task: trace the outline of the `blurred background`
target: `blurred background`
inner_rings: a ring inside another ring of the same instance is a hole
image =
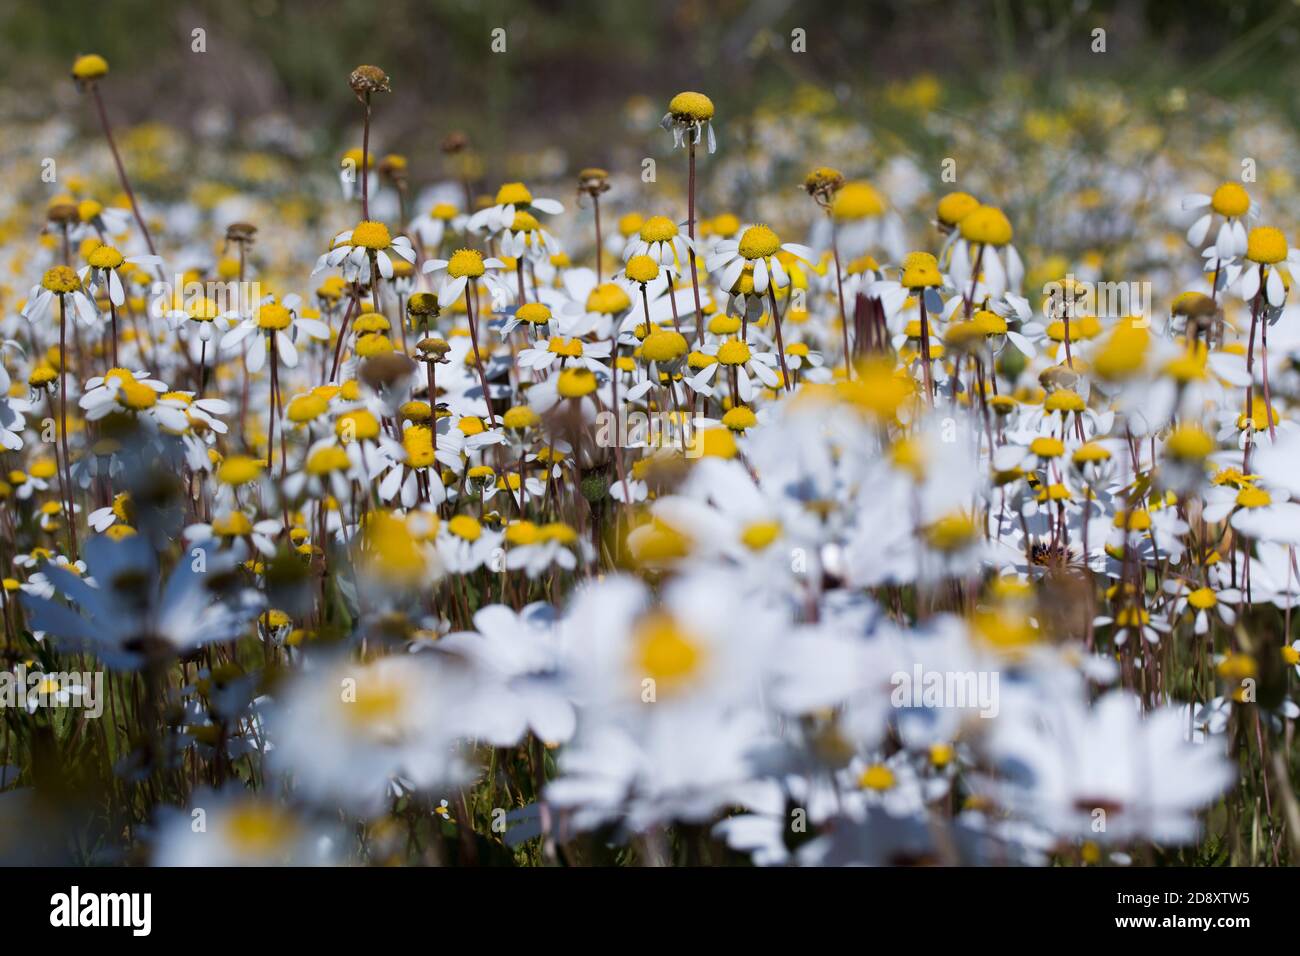
[[[1161,259],[1164,249],[1124,242],[1142,220],[1174,225],[1180,194],[1241,175],[1243,156],[1258,165],[1259,195],[1275,212],[1295,212],[1300,0],[982,0],[978,2],[787,0],[571,0],[280,0],[45,2],[0,5],[0,167],[15,190],[0,208],[0,227],[37,228],[53,190],[121,200],[93,110],[68,76],[77,53],[102,52],[112,67],[101,88],[127,161],[146,203],[184,201],[220,233],[225,219],[254,215],[231,198],[257,196],[272,204],[258,222],[343,228],[355,222],[355,210],[322,208],[325,197],[337,196],[340,158],[361,144],[361,109],[346,80],[356,64],[376,63],[392,76],[392,93],[375,97],[371,154],[406,157],[411,214],[426,212],[434,184],[454,184],[441,198],[491,195],[502,181],[521,180],[571,203],[578,169],[596,164],[612,171],[614,212],[670,210],[684,192],[684,163],[658,122],[671,95],[686,88],[706,92],[717,104],[718,153],[701,168],[704,215],[725,211],[802,233],[817,213],[797,187],[810,166],[824,163],[880,185],[913,234],[924,236],[934,195],[956,187],[1006,206],[1027,245],[1129,271]],[[454,130],[467,134],[471,149],[453,158],[439,148]],[[59,184],[44,183],[38,175],[45,156],[61,161]],[[641,179],[646,157],[660,164],[655,183]],[[950,158],[959,178],[941,181],[940,168]],[[504,30],[504,52],[492,50],[496,30]],[[395,199],[378,214],[396,220]]]
[[[722,117],[747,115],[811,86],[847,120],[865,119],[910,132],[886,105],[971,112],[1011,76],[1043,103],[1060,96],[1067,81],[1090,77],[1123,84],[1128,96],[1156,99],[1175,87],[1194,95],[1267,97],[1295,120],[1300,6],[1295,0],[980,0],[976,2],[789,0],[633,0],[484,0],[192,0],[180,3],[126,0],[91,5],[78,0],[0,4],[0,76],[6,114],[31,115],[76,107],[66,69],[77,52],[99,51],[114,65],[110,101],[116,115],[127,122],[159,120],[189,128],[211,127],[241,130],[267,116],[287,116],[311,133],[309,148],[329,150],[350,145],[359,111],[346,86],[347,73],[358,63],[372,62],[390,71],[395,88],[376,111],[381,140],[402,144],[416,166],[450,128],[467,130],[487,156],[502,162],[524,139],[540,136],[584,152],[592,163],[610,163],[625,112],[643,96],[654,113],[680,88],[710,92]],[[805,30],[806,53],[791,56],[792,30]],[[506,30],[506,53],[491,51],[491,30]],[[1106,53],[1092,52],[1094,28],[1106,29]],[[191,51],[194,29],[205,30],[206,54]]]

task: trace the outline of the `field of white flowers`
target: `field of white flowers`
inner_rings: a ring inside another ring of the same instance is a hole
[[[0,596],[0,862],[184,865],[1283,865],[1300,863],[1300,757],[1295,746],[1300,650],[1291,615],[1300,598],[1300,262],[1295,131],[1263,108],[1221,103],[1192,114],[1178,92],[1139,108],[1116,87],[1076,85],[1056,108],[1026,108],[1013,88],[972,117],[936,108],[941,84],[926,75],[890,88],[885,104],[945,145],[943,162],[923,161],[895,137],[837,116],[835,98],[801,87],[781,107],[730,118],[705,91],[663,90],[627,110],[622,168],[539,161],[527,181],[486,181],[475,140],[447,129],[433,179],[375,130],[403,75],[400,63],[340,69],[336,96],[355,111],[356,146],[304,169],[279,148],[303,134],[287,120],[259,143],[217,148],[159,123],[115,126],[114,65],[91,53],[70,65],[79,113],[13,122],[0,195]]]

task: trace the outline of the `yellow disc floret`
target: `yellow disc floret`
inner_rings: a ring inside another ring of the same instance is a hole
[[[1240,184],[1232,182],[1225,182],[1216,188],[1211,198],[1211,207],[1215,213],[1228,218],[1237,218],[1245,215],[1250,210],[1250,199],[1246,191]]]
[[[352,232],[351,245],[373,250],[383,250],[389,248],[392,243],[391,236],[386,225],[380,222],[372,221],[361,221]]]
[[[712,119],[714,115],[714,104],[707,95],[696,92],[687,91],[676,94],[670,101],[668,108],[668,113],[679,119],[695,122],[704,122]]]
[[[760,224],[749,227],[745,230],[741,237],[738,250],[740,255],[747,260],[755,260],[772,256],[780,249],[780,240],[776,233],[768,226]]]
[[[453,279],[464,278],[477,278],[483,276],[485,272],[485,267],[482,255],[478,251],[470,249],[460,249],[454,253],[448,263],[447,270],[448,275]]]

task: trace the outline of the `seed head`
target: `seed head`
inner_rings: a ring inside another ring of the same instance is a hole
[[[360,100],[371,94],[392,92],[388,75],[381,68],[371,65],[361,65],[354,69],[349,77],[349,84]]]
[[[596,197],[610,189],[608,170],[595,167],[582,169],[578,176],[578,191]]]
[[[226,241],[229,243],[244,243],[251,244],[254,240],[257,230],[255,226],[249,223],[243,222],[235,222],[228,225],[226,232]]]

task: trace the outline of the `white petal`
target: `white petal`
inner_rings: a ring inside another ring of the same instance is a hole
[[[1242,276],[1239,291],[1243,300],[1248,303],[1253,301],[1260,288],[1260,271],[1258,266],[1252,265]]]
[[[291,338],[284,331],[277,331],[276,336],[276,348],[279,359],[284,365],[291,368],[296,367],[298,360],[298,352]]]
[[[1187,232],[1187,239],[1190,244],[1195,247],[1200,247],[1204,241],[1212,222],[1212,214],[1206,213],[1194,222]]]
[[[246,367],[250,373],[257,373],[265,365],[267,350],[264,342],[260,336],[251,344],[246,359]]]
[[[1269,270],[1266,282],[1267,286],[1267,297],[1269,304],[1275,307],[1280,307],[1285,303],[1286,295],[1286,289],[1278,270],[1275,266]]]

